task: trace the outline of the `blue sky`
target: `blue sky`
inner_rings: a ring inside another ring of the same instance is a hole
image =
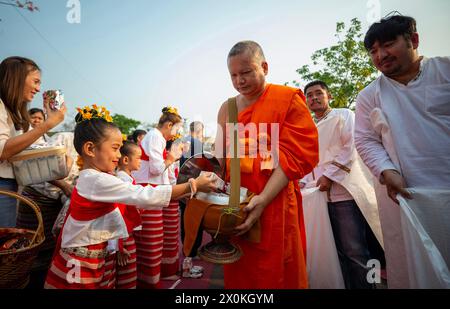
[[[70,9],[66,7],[68,0],[34,0],[35,4],[40,7],[40,12],[20,11],[25,19],[12,7],[0,5],[0,59],[14,55],[26,56],[36,61],[43,71],[42,89],[63,89],[72,117],[76,106],[96,103],[107,106],[114,113],[119,113],[148,123],[157,122],[163,106],[170,105],[178,107],[181,114],[190,120],[201,120],[208,124],[207,130],[214,130],[217,111],[223,101],[236,94],[231,84],[226,65],[226,55],[235,42],[246,39],[255,40],[262,45],[269,63],[268,82],[281,83],[297,79],[296,69],[310,62],[310,56],[315,50],[329,46],[336,41],[334,37],[336,22],[343,21],[348,23],[355,16],[363,22],[363,31],[369,26],[368,21],[374,3],[379,4],[381,17],[393,10],[416,17],[421,38],[420,53],[427,56],[450,55],[450,42],[448,38],[450,1],[444,0],[413,1],[357,0],[342,1],[320,0],[311,1],[293,0],[232,0],[228,1],[198,0],[81,0],[81,19],[79,24],[69,24],[66,18]],[[37,95],[31,106],[42,106],[42,97]]]

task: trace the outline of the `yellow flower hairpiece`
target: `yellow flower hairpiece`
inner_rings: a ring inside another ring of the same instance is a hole
[[[84,164],[83,158],[79,155],[78,155],[76,163],[79,169],[80,172],[83,168]]]
[[[127,141],[128,139],[126,134],[122,134],[122,139],[123,141]]]
[[[95,104],[91,105],[93,106],[86,106],[82,108],[77,108],[78,114],[76,117],[76,123],[79,123],[86,120],[97,119],[103,119],[108,122],[113,122],[113,118],[111,117],[110,113],[104,106],[100,106],[100,107]]]
[[[167,108],[167,112],[170,113],[177,115],[178,115],[178,111],[177,108],[169,106]]]
[[[182,134],[179,133],[177,134],[174,136],[173,136],[171,140],[174,141],[182,138],[183,137]]]

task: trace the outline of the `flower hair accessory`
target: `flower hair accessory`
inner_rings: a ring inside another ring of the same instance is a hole
[[[172,114],[179,115],[178,112],[177,108],[169,106],[165,108],[164,107],[163,112],[171,113]]]
[[[84,161],[82,157],[79,154],[76,161],[77,166],[78,166],[80,172],[82,170],[84,165]]]
[[[113,122],[113,118],[111,117],[110,113],[104,106],[100,106],[100,107],[95,104],[91,105],[93,106],[86,106],[83,108],[77,108],[78,113],[75,118],[76,123],[79,123],[87,120],[96,119],[103,119],[108,122]]]
[[[182,138],[184,136],[182,134],[178,133],[176,135],[172,137],[171,141],[174,141]]]

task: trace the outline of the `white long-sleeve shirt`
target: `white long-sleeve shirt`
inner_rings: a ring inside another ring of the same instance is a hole
[[[141,146],[147,156],[150,158],[149,161],[142,160],[140,170],[132,172],[132,175],[135,179],[137,183],[141,183],[158,185],[165,184],[170,184],[168,170],[165,165],[163,155],[167,142],[160,131],[155,128],[146,134],[141,142]]]
[[[124,171],[120,170],[116,173],[116,177],[123,181],[123,182],[132,183],[133,183],[134,179]],[[113,239],[115,240],[109,240],[108,243],[107,249],[110,253],[115,252],[117,252],[119,249],[119,240],[117,239]],[[142,226],[141,225],[133,229],[135,230],[133,231],[142,230]]]
[[[382,171],[389,169],[396,169],[381,141],[381,136],[376,133],[372,127],[370,120],[370,115],[374,108],[380,108],[383,112],[389,125],[399,160],[401,172],[406,182],[409,187],[440,188],[448,188],[450,184],[450,57],[423,58],[420,67],[421,72],[418,78],[404,85],[383,75],[368,86],[357,96],[355,131],[355,145],[362,159],[376,177],[380,178]]]
[[[330,190],[330,201],[335,202],[344,201],[353,199],[352,195],[339,183],[346,177],[347,172],[332,163],[336,162],[345,167],[350,167],[356,156],[356,150],[354,146],[353,131],[354,133],[354,114],[351,110],[345,109],[333,109],[327,116],[317,123],[319,135],[319,149],[320,153],[319,164],[314,168],[313,172],[304,177],[301,181],[305,183],[313,181],[317,182],[318,179],[323,175],[333,180],[333,183]],[[330,157],[330,153],[331,147],[338,148],[337,155]],[[329,122],[337,119],[335,126],[330,126]]]
[[[112,175],[91,169],[87,169],[80,172],[76,187],[79,195],[89,200],[94,201],[112,203],[121,203],[129,205],[138,205],[139,208],[148,209],[166,206],[169,204],[172,191],[171,185],[154,187],[144,187],[125,182]]]
[[[124,171],[123,170],[119,170],[118,172],[117,170],[116,177],[117,177],[124,182],[131,183],[133,183],[133,177],[129,175]]]
[[[171,197],[172,189],[171,185],[154,187],[150,186],[144,187],[123,181],[112,175],[91,169],[87,169],[80,172],[76,187],[78,194],[83,197],[91,201],[110,203],[121,203],[129,205],[137,205],[138,208],[147,209],[168,206]],[[109,213],[95,219],[87,221],[80,221],[75,219],[69,215],[63,229],[61,248],[85,246],[104,242],[109,240],[128,237],[127,228],[119,209],[117,208]]]
[[[2,154],[5,146],[9,138],[11,138],[22,134],[22,130],[16,130],[13,123],[11,118],[2,100],[0,98],[0,155]],[[12,165],[6,160],[2,160],[4,161],[0,161],[0,178],[14,179],[15,177],[13,171]]]

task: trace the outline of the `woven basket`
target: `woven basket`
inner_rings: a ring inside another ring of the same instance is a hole
[[[30,276],[30,270],[34,260],[39,250],[39,247],[45,240],[42,216],[38,207],[34,202],[14,192],[4,190],[0,190],[0,195],[4,195],[15,198],[33,209],[37,217],[38,225],[36,231],[16,228],[0,228],[0,233],[18,233],[28,235],[31,240],[29,246],[25,248],[0,251],[0,289],[14,289],[23,288],[28,284]]]
[[[32,267],[31,272],[45,270],[50,266],[53,255],[56,245],[56,238],[53,236],[51,231],[54,223],[62,207],[62,202],[58,199],[51,199],[41,194],[28,185],[23,190],[21,194],[24,197],[35,202],[39,206],[43,221],[45,240],[41,246],[39,246],[39,251]],[[18,211],[16,223],[16,228],[32,230],[36,230],[38,226],[38,220],[34,210],[21,201],[18,206]]]

